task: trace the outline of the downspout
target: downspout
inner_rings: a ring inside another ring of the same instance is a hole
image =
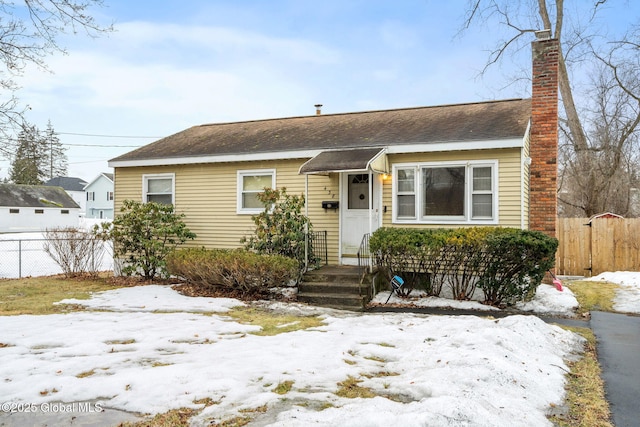
[[[373,173],[370,169],[369,172],[369,235],[371,235],[373,230],[372,222],[373,220]]]
[[[304,192],[305,204],[305,218],[306,216],[305,226],[305,272],[308,271],[308,258],[309,236],[308,221],[309,217],[308,190],[309,181],[308,179],[309,175],[305,173],[305,188]]]

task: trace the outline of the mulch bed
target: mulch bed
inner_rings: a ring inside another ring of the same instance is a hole
[[[284,300],[285,298],[279,295],[255,291],[251,292],[247,292],[239,290],[200,284],[186,283],[175,284],[174,280],[172,288],[185,296],[196,297],[229,298],[232,298],[247,302],[269,299],[270,300]]]

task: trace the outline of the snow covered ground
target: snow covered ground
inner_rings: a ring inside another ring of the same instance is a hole
[[[617,311],[629,313],[640,313],[640,272],[630,272],[620,271],[618,272],[606,272],[585,280],[598,281],[606,281],[617,284],[621,287],[617,292],[614,301],[613,308]]]
[[[538,287],[535,297],[532,301],[526,303],[518,304],[517,309],[524,311],[544,315],[570,317],[574,316],[578,303],[574,295],[568,287],[564,286],[561,292],[553,286],[543,284]],[[418,291],[413,291],[408,298],[399,298],[394,294],[389,298],[389,292],[381,292],[376,295],[372,301],[373,304],[383,305],[387,304],[405,306],[443,308],[449,308],[463,310],[473,310],[490,312],[500,310],[497,308],[482,304],[476,301],[458,301],[445,298],[429,297]]]
[[[543,284],[538,287],[534,299],[526,303],[517,304],[516,308],[520,310],[535,313],[541,315],[570,317],[574,316],[578,303],[571,289],[571,281],[566,281],[560,292],[554,286]],[[614,310],[625,313],[640,313],[640,272],[632,272],[620,271],[618,272],[606,272],[594,277],[579,280],[596,281],[605,281],[618,284],[620,288],[616,293],[613,306]],[[465,310],[478,310],[483,311],[497,310],[493,307],[487,306],[474,301],[458,301],[441,298],[427,297],[414,290],[408,299],[402,299],[392,295],[387,304],[408,305],[418,307],[441,307]],[[381,292],[374,298],[373,303],[384,304],[389,296],[389,292]]]
[[[204,409],[194,423],[202,425],[240,415],[266,404],[269,409],[265,414],[256,413],[262,425],[293,426],[321,425],[370,426],[404,425],[473,426],[551,426],[545,415],[563,402],[566,362],[580,350],[582,341],[577,335],[546,323],[534,316],[511,316],[501,319],[472,316],[434,316],[411,314],[360,314],[274,302],[276,309],[321,315],[324,326],[272,336],[251,335],[258,327],[239,324],[224,314],[230,307],[245,305],[233,299],[188,298],[166,286],[153,285],[102,292],[87,300],[63,301],[86,305],[90,310],[61,315],[0,317],[0,395],[4,402],[28,404],[35,409],[52,407],[55,402],[92,402],[102,407],[153,414],[181,407],[203,407],[193,402],[208,397],[218,402]],[[351,399],[335,395],[339,383],[353,377],[382,397]],[[277,385],[291,380],[292,390],[282,396],[273,391]]]
[[[563,403],[566,363],[580,351],[582,338],[531,316],[511,316],[497,320],[490,317],[492,308],[475,302],[460,302],[414,295],[410,305],[484,310],[487,316],[433,316],[405,313],[363,314],[308,307],[299,304],[265,303],[274,309],[322,316],[324,326],[267,337],[250,334],[258,327],[239,324],[224,314],[232,307],[245,305],[236,299],[188,298],[166,286],[144,286],[97,293],[89,300],[65,301],[85,305],[89,310],[61,315],[0,317],[0,425],[50,424],[68,424],[72,415],[58,412],[74,402],[73,410],[107,409],[116,418],[107,418],[104,412],[93,413],[90,425],[116,425],[124,414],[113,410],[155,415],[179,407],[203,408],[198,399],[208,398],[218,402],[204,409],[193,424],[202,425],[249,413],[258,418],[259,425],[296,426],[318,425],[373,426],[402,425],[475,426],[551,426],[545,414]],[[562,293],[552,286],[540,285],[533,301],[519,306],[521,310],[553,315],[571,316],[577,303],[567,282]],[[621,285],[614,307],[619,311],[640,313],[640,272],[605,273],[590,280],[606,280]],[[361,381],[358,385],[372,389],[379,397],[350,399],[335,395],[340,383],[350,378]],[[274,391],[277,385],[291,380],[292,390],[282,396]],[[37,410],[37,414],[1,412],[18,408]],[[246,412],[264,405],[269,409],[265,414]],[[389,293],[376,295],[377,302],[384,303]],[[389,304],[407,303],[392,296]]]

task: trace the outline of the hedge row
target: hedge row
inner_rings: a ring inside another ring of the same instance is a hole
[[[244,293],[267,293],[270,288],[279,287],[296,280],[298,272],[298,262],[294,259],[278,255],[262,255],[242,249],[220,249],[189,248],[176,250],[167,257],[167,269],[169,274],[184,278],[191,283],[215,287],[222,287],[233,290],[238,290]]]
[[[546,273],[554,264],[558,241],[540,232],[510,228],[490,227],[473,227],[456,229],[426,229],[380,228],[370,237],[370,247],[380,271],[390,280],[396,274],[404,279],[405,285],[401,292],[406,296],[415,288],[424,289],[429,295],[440,296],[445,286],[449,289],[454,299],[470,300],[477,287],[484,293],[484,302],[493,305],[511,305],[518,301],[530,299]]]

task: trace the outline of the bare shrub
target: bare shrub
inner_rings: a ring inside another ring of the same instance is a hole
[[[85,274],[96,275],[101,264],[104,254],[104,247],[103,242],[94,235],[73,227],[48,229],[43,233],[46,241],[43,246],[43,250],[61,267],[65,277],[74,277]]]

